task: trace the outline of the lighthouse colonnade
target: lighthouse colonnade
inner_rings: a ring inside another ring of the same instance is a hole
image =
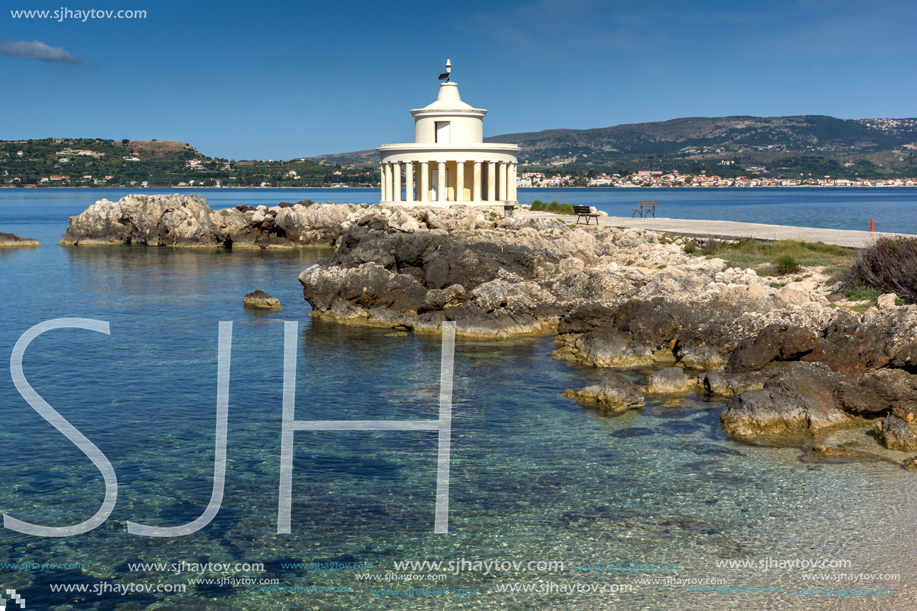
[[[441,203],[482,202],[493,203],[517,201],[516,183],[517,163],[513,161],[479,160],[444,161],[383,161],[381,168],[381,201],[399,203]]]

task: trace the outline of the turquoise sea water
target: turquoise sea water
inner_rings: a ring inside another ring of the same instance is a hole
[[[110,323],[110,336],[83,330],[51,330],[31,342],[22,367],[31,386],[106,455],[118,477],[118,503],[105,524],[83,535],[46,539],[0,529],[0,587],[18,591],[30,609],[641,609],[915,609],[917,479],[893,464],[809,463],[802,449],[750,447],[726,438],[718,423],[723,403],[693,396],[673,405],[651,401],[643,411],[607,418],[560,396],[563,390],[593,384],[601,372],[552,359],[553,337],[490,341],[457,339],[455,352],[449,534],[433,534],[437,440],[433,432],[296,432],[291,535],[277,535],[283,370],[283,321],[299,321],[296,419],[304,420],[437,418],[441,340],[433,337],[311,321],[296,275],[331,252],[326,249],[263,252],[129,247],[58,247],[68,219],[100,197],[119,197],[110,191],[0,191],[0,230],[40,239],[44,247],[0,251],[0,356],[6,364],[18,339],[32,326],[59,317],[89,318]],[[0,513],[41,525],[64,526],[84,521],[98,510],[106,489],[98,468],[19,396],[6,365],[0,379]],[[218,322],[233,321],[225,497],[216,519],[193,535],[169,539],[129,535],[125,522],[174,527],[197,519],[208,505],[213,484]],[[213,208],[303,199],[358,201],[354,191],[222,191],[206,192]],[[242,308],[242,295],[259,288],[280,298],[283,310],[262,315]],[[695,592],[684,582],[638,584],[638,580],[722,580],[721,592]],[[826,568],[762,568],[769,561],[824,562]],[[443,570],[395,568],[402,561],[443,561]],[[858,581],[810,581],[806,575],[859,574]],[[200,575],[188,568],[208,564],[230,565]],[[77,568],[28,568],[41,563],[82,565]],[[632,568],[622,574],[596,570],[616,565]],[[717,566],[727,561],[747,561],[755,567]],[[121,594],[119,588],[143,586],[153,590]],[[383,581],[358,580],[357,575],[379,575]],[[477,562],[509,563],[488,570]],[[635,382],[648,372],[625,371]]]

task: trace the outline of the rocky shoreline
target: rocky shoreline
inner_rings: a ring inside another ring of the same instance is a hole
[[[313,244],[336,245],[334,256],[303,271],[298,277],[315,318],[438,334],[443,321],[456,321],[458,336],[498,338],[529,334],[557,334],[555,358],[609,370],[597,385],[564,394],[613,414],[643,406],[643,396],[676,397],[692,392],[730,398],[720,418],[725,432],[745,442],[783,443],[789,439],[810,443],[846,429],[875,427],[875,436],[888,450],[917,451],[917,306],[897,306],[893,295],[879,299],[879,307],[860,313],[829,303],[827,278],[809,269],[804,281],[775,286],[752,270],[728,269],[722,260],[686,255],[682,240],[651,231],[576,225],[559,217],[524,213],[514,218],[501,218],[502,210],[463,207],[391,207],[304,203],[214,212],[197,196],[130,196],[116,203],[102,201],[72,220],[61,244],[124,243],[193,246],[292,247]],[[644,386],[635,386],[612,370],[638,366],[660,367]],[[853,457],[857,450],[827,447],[814,453],[823,457]]]

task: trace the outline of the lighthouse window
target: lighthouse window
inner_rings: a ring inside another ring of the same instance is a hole
[[[450,122],[444,120],[444,122],[435,122],[436,134],[436,143],[451,143],[451,135]]]

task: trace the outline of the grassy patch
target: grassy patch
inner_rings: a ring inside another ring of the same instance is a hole
[[[808,242],[800,240],[784,240],[769,242],[751,239],[744,239],[736,241],[728,241],[709,238],[705,240],[686,240],[684,247],[687,254],[701,254],[708,257],[718,257],[724,259],[730,266],[744,269],[765,267],[763,271],[769,275],[775,275],[779,273],[795,273],[791,271],[780,272],[781,261],[789,263],[791,258],[796,264],[795,272],[801,267],[814,266],[830,266],[846,268],[852,261],[852,253],[850,249],[820,242]]]
[[[555,201],[557,200],[547,203],[537,199],[532,202],[530,209],[533,211],[543,211],[558,214],[574,215],[573,205],[569,203],[562,203]]]
[[[867,286],[861,281],[856,281],[847,291],[847,296],[850,301],[870,301],[874,306],[879,296],[883,294],[883,290],[876,288]]]

